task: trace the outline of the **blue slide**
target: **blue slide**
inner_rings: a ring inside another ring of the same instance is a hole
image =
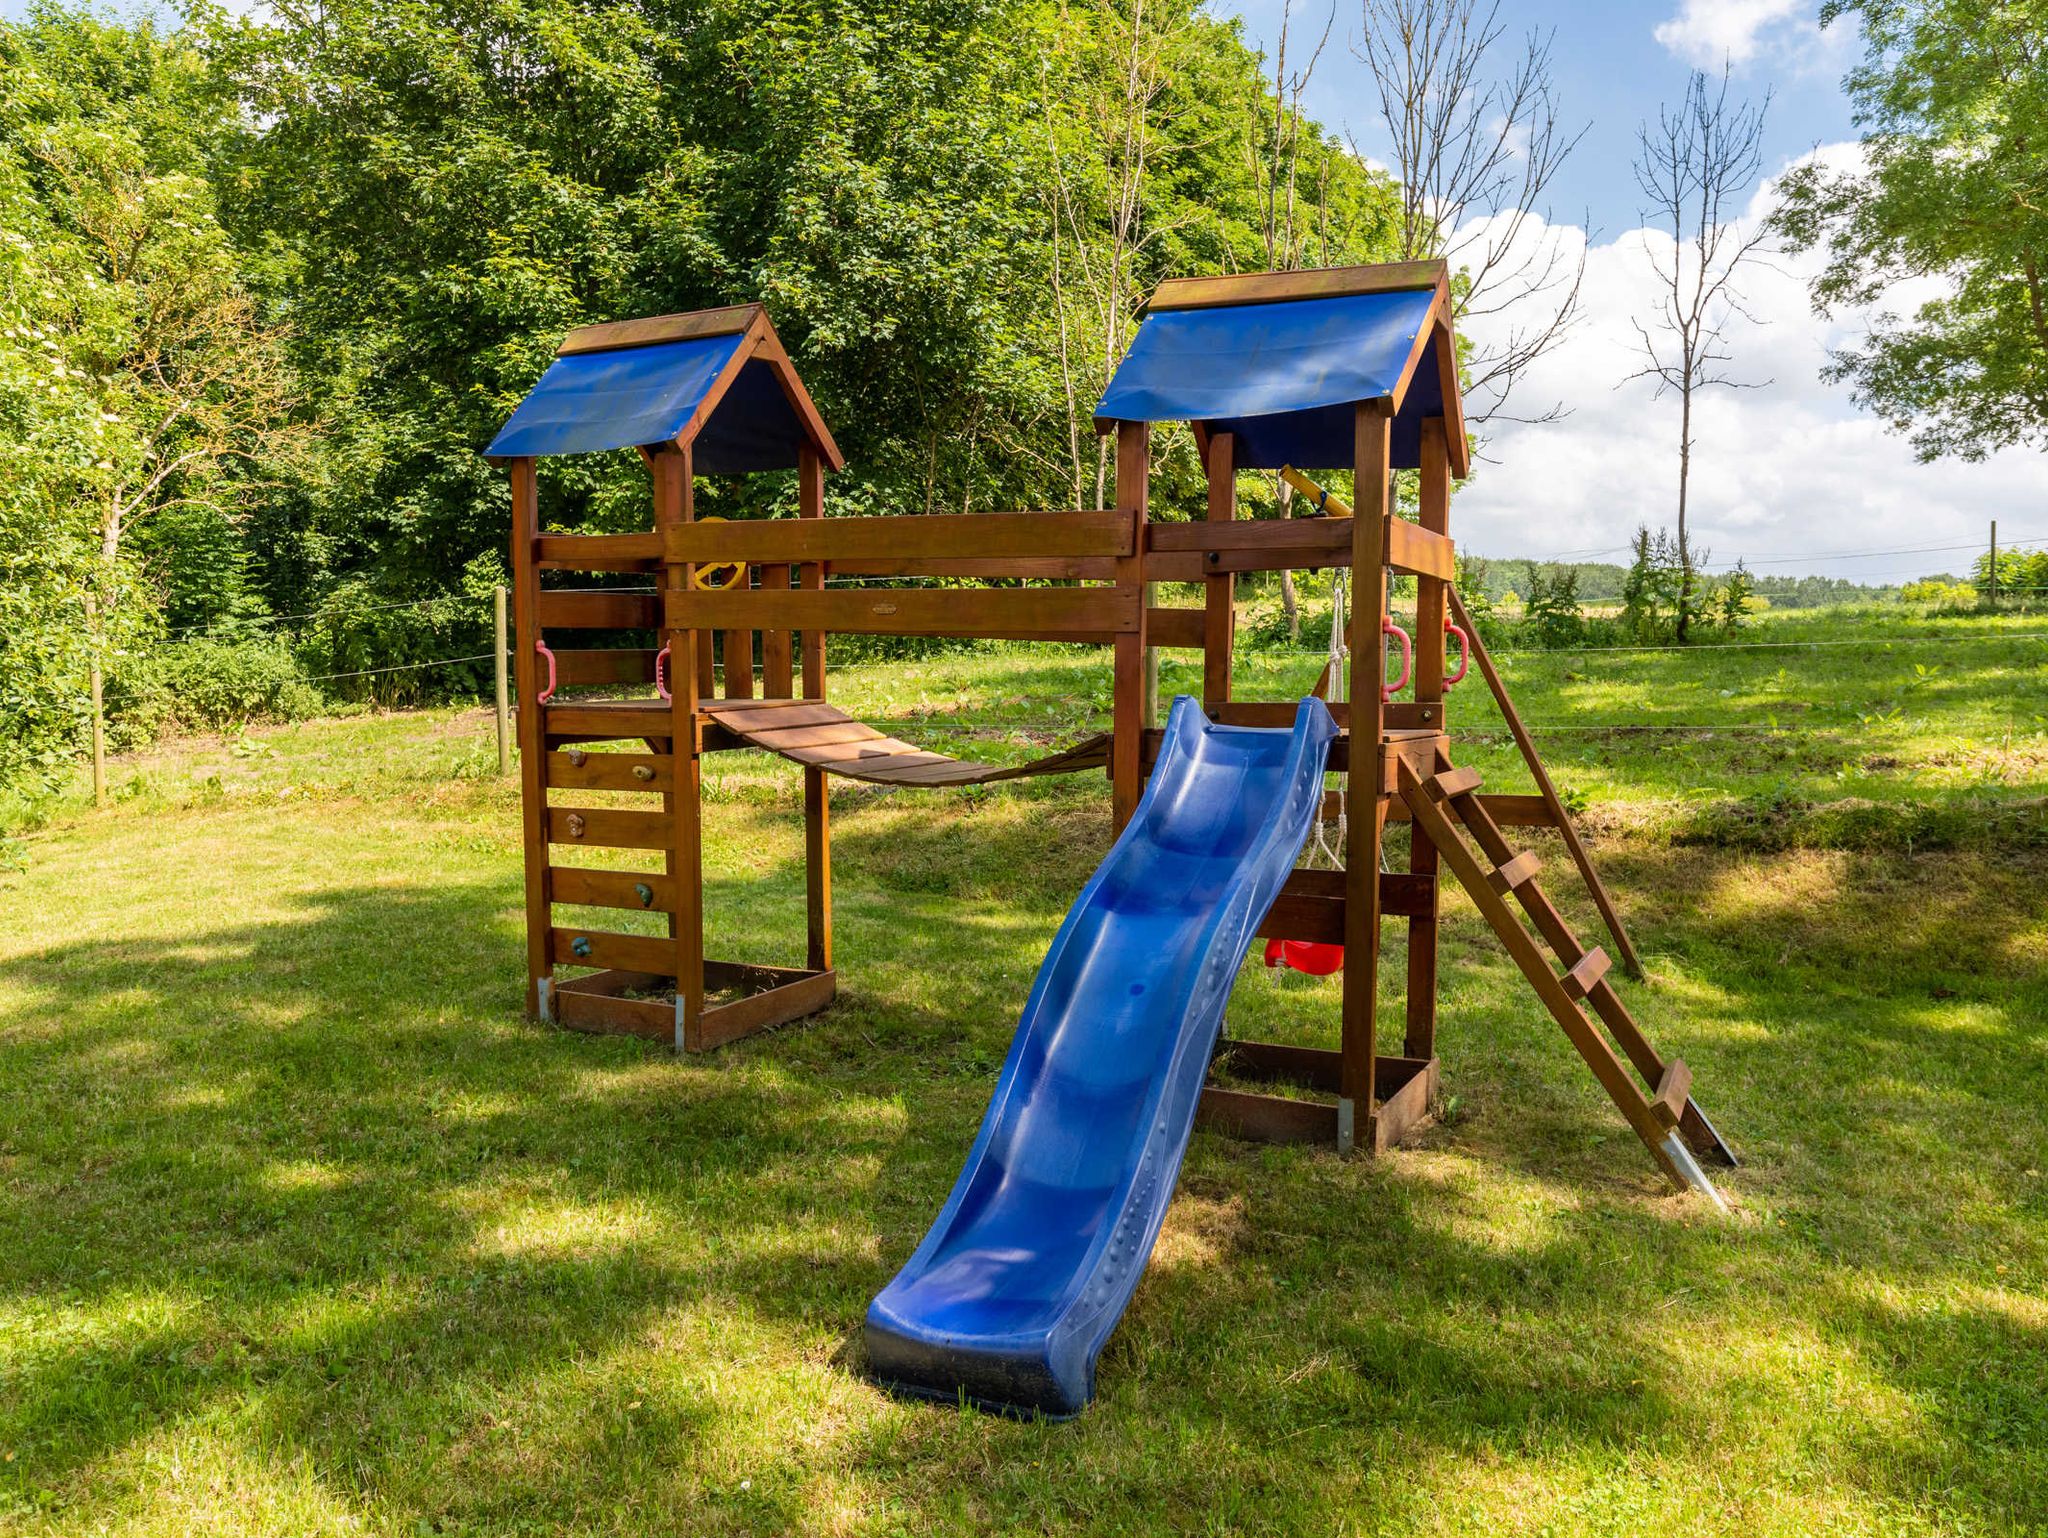
[[[1285,882],[1318,814],[1326,756],[1337,728],[1321,700],[1302,699],[1291,731],[1211,725],[1192,698],[1175,699],[1160,758],[1135,815],[1073,905],[1040,968],[984,1121],[951,1194],[921,1245],[870,1306],[865,1325],[870,1371],[890,1387],[911,1394],[1063,1419],[1080,1411],[1092,1395],[1095,1361],[1137,1286],[1172,1195],[1228,997],[1256,926]]]

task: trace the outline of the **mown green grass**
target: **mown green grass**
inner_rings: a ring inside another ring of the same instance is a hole
[[[1910,849],[1884,821],[1837,840],[1809,808],[1798,849],[1715,846],[1680,810],[1782,780],[1815,806],[1879,793],[1801,755],[1754,766],[1755,738],[1610,739],[1559,777],[1596,795],[1597,851],[1651,968],[1630,997],[1655,1040],[1694,1065],[1697,1095],[1748,1161],[1727,1179],[1732,1221],[1670,1194],[1464,901],[1449,902],[1442,1029],[1448,1121],[1377,1163],[1197,1136],[1154,1263],[1103,1362],[1100,1400],[1058,1428],[892,1402],[859,1375],[859,1319],[950,1188],[1045,943],[1109,836],[1099,777],[969,794],[834,792],[840,1002],[809,1022],[698,1060],[522,1021],[516,791],[494,777],[487,715],[444,711],[330,722],[174,747],[116,768],[124,799],[27,837],[0,893],[0,1522],[7,1533],[1030,1532],[2043,1533],[2048,1521],[2048,854],[1979,836]],[[920,738],[1015,755],[1085,724],[1100,665],[1036,653],[847,672],[835,692],[877,714],[921,718]],[[1995,681],[1955,661],[1896,721],[1835,731],[1841,751],[1899,758],[1897,807],[1993,806],[2024,823],[2040,777],[1944,783],[1938,755],[2040,754],[2041,727],[2001,723],[1999,699],[2042,710],[2039,653],[2014,640]],[[714,762],[708,848],[712,954],[791,962],[802,952],[801,835],[791,770],[735,754]],[[1280,1039],[1329,1040],[1336,983],[1246,969],[1233,1026]],[[1583,658],[1513,661],[1529,719],[1625,685]],[[1860,690],[1919,677],[1875,643],[1813,684],[1810,714],[1848,712]],[[1730,652],[1714,685],[1655,680],[1672,707],[1750,709],[1768,676]],[[1509,785],[1499,743],[1462,750]],[[995,728],[1021,711],[1047,720],[1028,738]]]

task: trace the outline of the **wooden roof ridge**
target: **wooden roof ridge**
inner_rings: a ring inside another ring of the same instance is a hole
[[[1448,266],[1440,259],[1288,271],[1233,274],[1164,279],[1143,306],[1146,312],[1226,307],[1448,287]]]

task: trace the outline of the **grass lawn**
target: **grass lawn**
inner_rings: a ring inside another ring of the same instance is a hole
[[[1043,946],[1108,840],[1100,776],[964,794],[834,790],[839,1003],[813,1020],[697,1060],[522,1020],[517,790],[494,777],[488,714],[437,709],[178,743],[117,765],[110,811],[74,810],[10,844],[0,894],[0,1531],[8,1534],[970,1532],[2048,1534],[2048,864],[2040,814],[2048,705],[2038,620],[1776,620],[1755,638],[1861,644],[1712,654],[1517,655],[1508,674],[1573,790],[1653,976],[1626,996],[1748,1163],[1724,1179],[1732,1220],[1669,1192],[1466,901],[1448,900],[1442,1013],[1447,1117],[1415,1146],[1374,1162],[1197,1136],[1151,1269],[1103,1359],[1097,1404],[1058,1427],[891,1401],[860,1376],[861,1313],[934,1216],[967,1149]],[[1107,672],[1092,655],[1010,650],[844,672],[838,698],[984,756],[1066,739],[1106,705]],[[802,959],[801,835],[794,770],[747,754],[710,763],[711,953],[783,964]],[[1338,984],[1249,967],[1231,1009],[1236,1028],[1279,1039],[1329,1040]],[[1460,752],[1502,790],[1520,784],[1476,687],[1457,696],[1479,733]],[[1246,660],[1275,694],[1314,675],[1307,654]]]

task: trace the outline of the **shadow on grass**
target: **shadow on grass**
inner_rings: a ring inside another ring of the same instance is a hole
[[[0,969],[32,1002],[0,1032],[0,1104],[7,1112],[0,1290],[23,1317],[72,1321],[34,1336],[0,1385],[0,1423],[21,1488],[59,1487],[161,1425],[214,1412],[363,1501],[484,1526],[572,1517],[609,1485],[686,1476],[646,1463],[648,1436],[696,1480],[758,1436],[717,1381],[749,1373],[747,1353],[854,1339],[864,1306],[936,1212],[968,1143],[1069,872],[1045,859],[1049,825],[1029,814],[964,844],[948,829],[841,829],[845,1003],[803,1027],[683,1063],[634,1042],[556,1034],[518,1021],[514,881],[308,891],[294,916],[167,938],[68,943]],[[766,1377],[761,1392],[806,1404],[842,1396],[819,1459],[707,1525],[813,1526],[820,1467],[852,1466],[934,1521],[976,1500],[1017,1500],[1048,1523],[1100,1516],[1106,1492],[1140,1510],[1211,1514],[1265,1491],[1314,1527],[1320,1494],[1370,1460],[1385,1479],[1457,1456],[1690,1448],[1702,1417],[1766,1416],[1797,1378],[1713,1357],[1717,1329],[1823,1338],[1862,1374],[1922,1407],[1930,1438],[1850,1426],[1834,1475],[1898,1501],[1939,1496],[2015,1518],[2040,1510],[2039,1316],[1965,1298],[1934,1312],[1853,1285],[1859,1272],[1930,1289],[2028,1233],[2017,1216],[1949,1209],[1961,1185],[2009,1191],[2003,1167],[1927,1168],[1915,1149],[1957,1139],[1953,1102],[1899,1091],[1955,1061],[2014,1149],[2043,1132],[2021,1089],[2040,1036],[2011,1005],[2042,991],[2038,952],[1997,951],[2008,989],[1982,988],[1990,1028],[1929,1039],[1926,977],[1949,977],[2011,919],[2014,891],[1966,866],[1940,865],[1908,921],[1851,861],[1825,906],[1800,887],[1760,890],[1726,862],[1676,854],[1632,857],[1668,908],[1650,943],[1685,941],[1686,976],[1650,995],[1652,1033],[1685,1054],[1729,1135],[1764,1156],[1734,1184],[1761,1210],[1744,1225],[1717,1225],[1659,1194],[1631,1140],[1503,961],[1496,1005],[1445,1027],[1450,1088],[1469,1081],[1501,1107],[1380,1166],[1198,1137],[1161,1257],[1103,1362],[1103,1403],[1074,1429],[983,1426],[984,1453],[961,1454],[955,1417],[892,1408],[846,1385],[849,1353],[811,1378]],[[602,1402],[555,1416],[539,1467],[489,1454],[491,1425],[537,1402],[603,1400],[619,1383],[577,1373],[666,1341],[705,1372],[674,1384],[632,1429]],[[713,885],[712,903],[752,916],[799,884],[792,866]],[[1044,916],[956,912],[956,900],[1009,872]],[[887,978],[949,970],[935,999],[905,999]],[[1803,934],[1791,977],[1768,955]],[[1093,1486],[1031,1470],[1097,1468]],[[1135,1440],[1147,1449],[1108,1467],[1107,1448]]]

